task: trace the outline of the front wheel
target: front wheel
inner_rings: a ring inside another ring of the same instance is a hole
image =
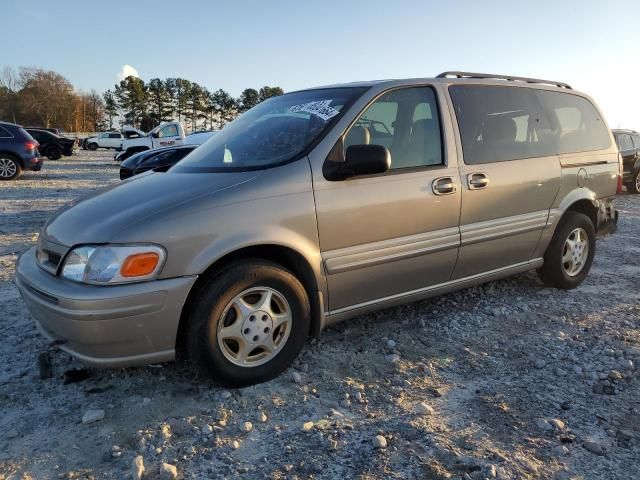
[[[640,192],[640,170],[636,171],[632,179],[632,180],[627,186],[629,192],[635,194],[639,194]]]
[[[189,357],[207,370],[217,380],[226,385],[238,387],[264,382],[275,377],[290,366],[303,347],[310,325],[310,306],[306,290],[295,276],[277,264],[260,260],[253,260],[231,265],[210,280],[198,290],[193,307],[188,318],[187,345]]]
[[[93,151],[97,150],[98,146],[98,144],[94,142],[87,144],[87,148],[92,151]]]
[[[565,216],[556,230],[544,256],[544,265],[537,271],[540,278],[547,286],[566,290],[578,287],[586,277],[591,267],[595,252],[596,243],[595,228],[590,218],[586,214],[570,211]]]

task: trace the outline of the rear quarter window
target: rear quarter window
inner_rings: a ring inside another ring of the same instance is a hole
[[[506,161],[608,148],[610,144],[609,132],[592,103],[584,97],[566,93],[523,87],[472,85],[453,85],[449,89],[459,128],[463,151],[464,163],[477,164]]]
[[[9,138],[13,138],[13,136],[8,130],[1,126],[0,127],[0,138],[4,139]]]

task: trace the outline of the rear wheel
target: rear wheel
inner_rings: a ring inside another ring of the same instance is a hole
[[[563,289],[572,289],[578,287],[586,277],[591,267],[595,252],[596,241],[595,228],[590,218],[586,214],[570,211],[565,216],[558,227],[544,255],[544,265],[538,271],[539,278],[548,286]]]
[[[635,194],[639,194],[640,192],[640,170],[639,170],[637,171],[636,171],[632,179],[632,181],[627,184],[628,191],[631,193]]]
[[[255,260],[231,265],[198,290],[188,321],[187,344],[189,357],[204,368],[218,381],[229,386],[246,386],[266,381],[277,376],[290,365],[302,349],[309,331],[310,319],[310,305],[305,289],[295,276],[277,264],[259,260]]]
[[[22,173],[22,169],[20,163],[14,158],[5,154],[0,154],[0,180],[13,180],[18,178]]]
[[[54,145],[54,146],[49,147],[46,152],[46,155],[48,159],[53,160],[57,160],[61,158],[62,156],[62,151],[59,147]]]
[[[94,142],[92,142],[87,145],[87,147],[88,149],[93,151],[97,150],[98,146],[98,144]]]

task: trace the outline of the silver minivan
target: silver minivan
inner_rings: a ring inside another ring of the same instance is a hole
[[[16,283],[41,332],[78,359],[95,366],[114,367],[169,361],[179,352],[207,369],[217,380],[229,385],[247,385],[273,378],[289,366],[310,336],[317,336],[328,324],[376,309],[413,301],[537,268],[544,284],[566,290],[579,286],[589,272],[595,252],[596,235],[614,231],[618,217],[612,200],[621,183],[618,151],[604,119],[590,98],[559,82],[448,71],[435,78],[362,82],[299,91],[272,98],[249,110],[168,171],[142,175],[84,198],[58,211],[44,226],[37,245],[23,254],[17,264]]]

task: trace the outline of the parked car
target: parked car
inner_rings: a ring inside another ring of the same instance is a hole
[[[123,161],[136,153],[147,150],[172,146],[177,146],[183,144],[186,137],[184,129],[180,122],[164,122],[150,131],[148,134],[142,137],[126,139],[122,142],[121,153],[117,153],[113,158],[117,161]]]
[[[29,129],[34,129],[43,130],[47,131],[56,135],[62,136],[63,134],[63,130],[58,128],[42,127],[33,126],[30,126],[26,127],[22,127],[28,130]]]
[[[56,135],[48,131],[28,128],[26,130],[34,139],[38,141],[39,145],[38,149],[41,154],[52,160],[57,160],[63,156],[72,156],[75,144],[75,140],[68,138]]]
[[[633,130],[614,129],[613,132],[617,145],[623,160],[623,182],[630,193],[636,194],[640,193],[640,133]]]
[[[174,165],[196,148],[199,145],[183,145],[176,147],[171,147],[153,150],[148,150],[135,154],[122,162],[120,169],[120,179],[123,180],[147,171],[157,169],[167,169]]]
[[[308,335],[318,336],[326,325],[374,310],[427,297],[536,269],[544,285],[567,290],[580,286],[591,268],[598,236],[615,230],[618,215],[613,203],[619,174],[618,151],[603,117],[590,98],[562,83],[524,78],[448,72],[436,78],[366,82],[299,91],[268,99],[239,117],[165,173],[148,174],[90,196],[52,215],[39,236],[39,244],[18,258],[15,281],[40,330],[77,358],[96,366],[120,366],[168,361],[179,351],[208,370],[217,380],[230,385],[247,385],[273,378],[288,367],[301,350]]]
[[[38,151],[38,142],[21,126],[5,122],[0,122],[0,180],[14,180],[20,177],[25,170],[39,171],[43,165],[43,160]]]
[[[84,144],[86,144],[86,148],[90,150],[97,150],[98,148],[113,149],[119,148],[124,138],[120,132],[105,132],[96,136],[88,138],[84,140]]]

